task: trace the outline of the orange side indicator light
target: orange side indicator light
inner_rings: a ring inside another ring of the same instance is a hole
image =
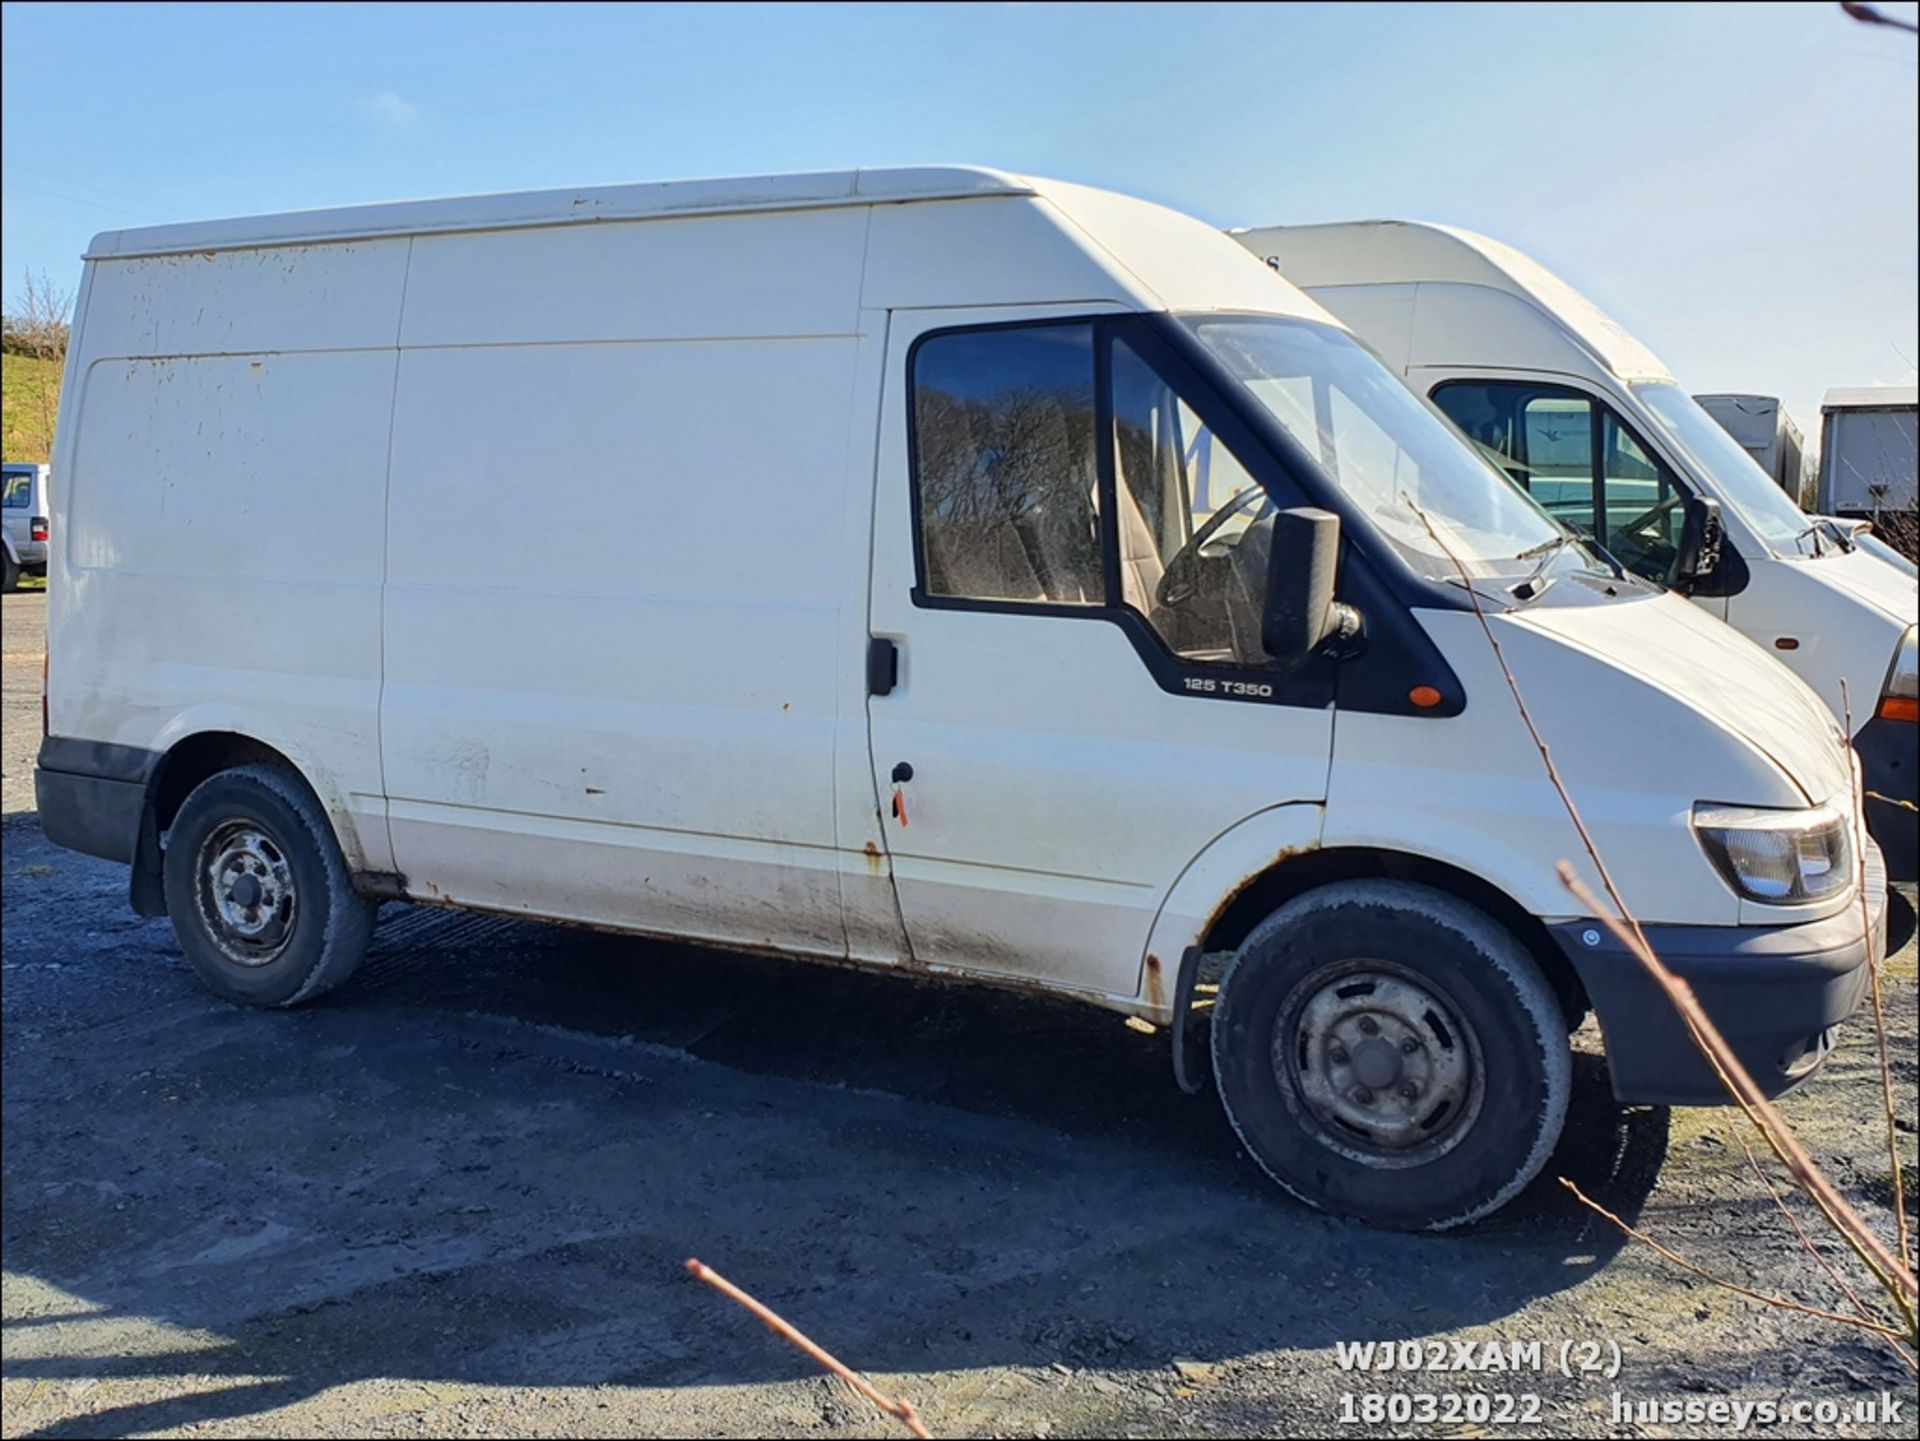
[[[1877,711],[1877,718],[1914,723],[1920,723],[1920,698],[1902,696],[1882,696]]]
[[[1436,707],[1441,704],[1443,698],[1439,689],[1426,685],[1419,685],[1409,691],[1409,700],[1414,706],[1424,709]]]
[[[1800,641],[1794,636],[1779,636],[1774,642],[1775,648],[1782,651],[1792,651],[1799,649]]]

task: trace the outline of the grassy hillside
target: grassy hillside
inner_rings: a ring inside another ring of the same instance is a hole
[[[7,353],[0,358],[0,398],[3,402],[4,435],[0,439],[0,459],[25,461],[46,461],[49,457],[61,375],[60,362]]]

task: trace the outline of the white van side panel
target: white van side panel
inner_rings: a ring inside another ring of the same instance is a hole
[[[834,754],[842,661],[847,569],[846,469],[865,212],[852,210],[422,238],[415,243],[397,395],[389,533],[384,740],[396,862],[412,895],[723,942],[842,956]]]
[[[420,237],[408,281],[401,346],[469,346],[845,335],[851,332],[859,298],[868,210],[856,207],[761,216],[733,216],[563,228]],[[979,201],[943,208],[977,210]]]
[[[1030,197],[874,207],[863,287],[863,305],[872,310],[1113,301],[1130,307],[1152,303],[1139,288],[1116,276],[1083,236],[1066,227],[1045,204]]]
[[[1282,275],[1311,294],[1325,287],[1354,287],[1415,281],[1424,286],[1454,286],[1503,294],[1553,316],[1593,356],[1601,369],[1620,376],[1672,378],[1656,356],[1578,291],[1527,256],[1488,237],[1454,227],[1407,221],[1365,221],[1317,225],[1271,227],[1234,232],[1238,242],[1258,255],[1274,259]]]
[[[1062,182],[1038,182],[1042,194],[1055,210],[1078,228],[1083,241],[1110,266],[1117,266],[1152,301],[1141,308],[1163,308],[1175,311],[1257,311],[1321,321],[1329,320],[1325,312],[1229,236],[1187,214],[1134,197]]]
[[[1410,283],[1330,287],[1314,293],[1314,298],[1334,315],[1379,356],[1394,372],[1405,375],[1414,355],[1412,346],[1418,285]]]
[[[1470,366],[1488,370],[1536,370],[1591,377],[1606,375],[1605,369],[1574,333],[1526,297],[1480,287],[1454,284],[1420,283],[1417,292],[1409,356],[1410,376],[1433,366]]]
[[[50,702],[52,732],[161,751],[199,731],[235,731],[277,748],[302,770],[333,817],[351,865],[390,869],[379,763],[381,524],[405,241],[100,262],[91,265],[70,395],[49,627],[57,637]]]
[[[394,344],[410,242],[392,239],[254,250],[210,251],[94,263],[94,289],[84,342],[88,358],[389,348]]]

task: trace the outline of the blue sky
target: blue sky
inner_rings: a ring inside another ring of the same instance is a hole
[[[1461,223],[1519,246],[1575,284],[1664,357],[1689,389],[1775,392],[1809,426],[1827,386],[1905,379],[1916,358],[1917,71],[1914,37],[1849,21],[1831,4],[1449,6],[1445,5],[514,6],[4,5],[1,284],[10,300],[29,266],[72,286],[91,233],[147,223],[418,196],[617,181],[963,160],[1109,186],[1165,201],[1225,226],[1400,215]]]

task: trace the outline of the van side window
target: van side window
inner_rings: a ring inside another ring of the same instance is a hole
[[[1433,391],[1434,402],[1487,458],[1501,467],[1550,514],[1585,535],[1596,536],[1627,569],[1660,583],[1668,583],[1678,555],[1685,494],[1671,471],[1648,451],[1609,406],[1570,387],[1519,381],[1490,383],[1446,382]]]
[[[1097,501],[1093,329],[1083,323],[994,328],[929,336],[915,350],[912,367],[913,445],[925,586],[928,594],[988,600],[1097,606],[1105,602]]]
[[[1114,342],[1111,359],[1118,543],[1123,602],[1144,616],[1179,656],[1208,663],[1263,664],[1270,659],[1259,642],[1272,524],[1272,502],[1244,466],[1202,422],[1182,397],[1123,341]]]

